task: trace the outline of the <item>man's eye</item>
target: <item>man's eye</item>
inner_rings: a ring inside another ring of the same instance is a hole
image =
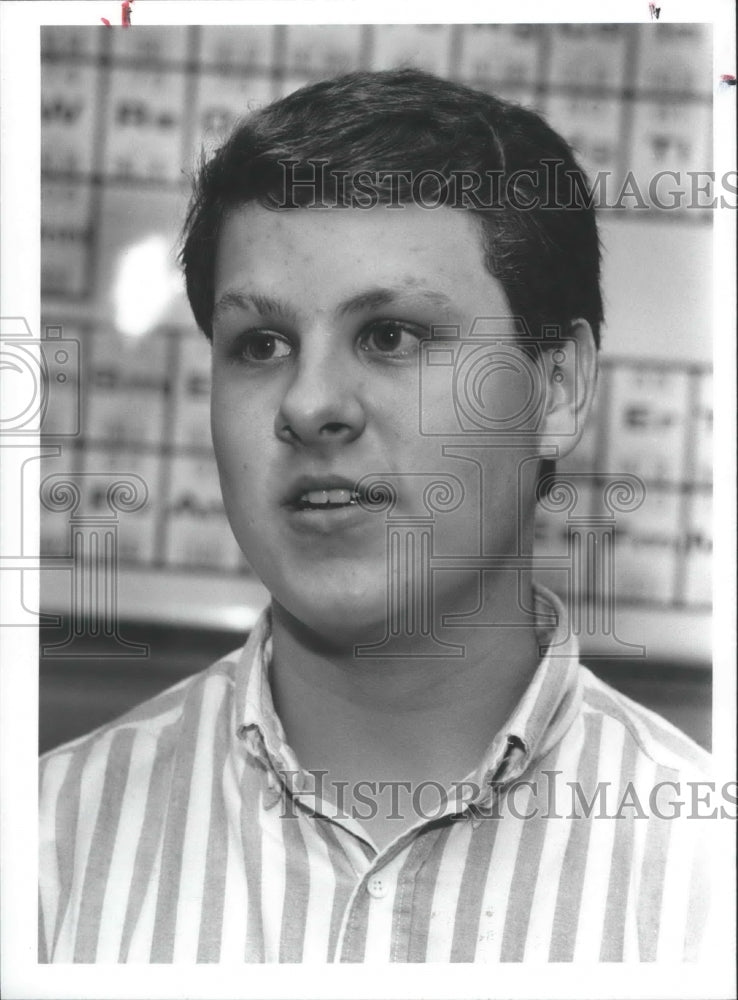
[[[256,330],[243,335],[238,342],[238,356],[242,359],[249,362],[266,362],[287,357],[292,354],[292,346],[285,338],[272,332]]]
[[[370,325],[362,331],[360,342],[360,349],[366,352],[393,357],[407,357],[417,352],[419,343],[426,333],[422,327],[397,321],[381,321]]]

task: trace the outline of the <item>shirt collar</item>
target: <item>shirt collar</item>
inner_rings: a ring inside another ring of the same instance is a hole
[[[237,735],[244,743],[249,752],[266,764],[270,762],[274,769],[282,772],[297,771],[299,767],[294,754],[287,742],[283,727],[274,707],[269,678],[269,671],[272,655],[272,633],[271,608],[266,608],[259,617],[242,652],[237,669],[236,688],[236,705]]]
[[[505,724],[494,737],[470,780],[483,790],[495,788],[513,781],[556,744],[570,727],[580,707],[581,699],[578,665],[578,645],[568,626],[567,611],[558,597],[539,584],[534,584],[535,613],[542,658],[529,685]],[[269,682],[269,668],[272,654],[271,613],[267,608],[259,618],[242,652],[237,670],[236,693],[237,736],[252,754],[278,771],[299,774],[300,770],[295,754],[289,746],[281,723],[275,710]]]
[[[559,598],[541,584],[534,584],[535,615],[542,658],[526,690],[506,722],[491,742],[471,780],[482,788],[494,788],[512,782],[557,744],[570,727],[580,708],[582,695],[579,668],[579,652],[577,638],[570,632],[567,610]]]

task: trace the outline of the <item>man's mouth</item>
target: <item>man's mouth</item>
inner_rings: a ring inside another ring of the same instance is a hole
[[[357,505],[359,499],[358,494],[355,490],[346,488],[332,488],[328,489],[317,489],[305,491],[291,505],[297,510],[325,510]]]
[[[293,482],[284,495],[282,502],[288,509],[295,511],[327,511],[359,506],[359,494],[356,488],[356,479],[327,475],[301,476]]]

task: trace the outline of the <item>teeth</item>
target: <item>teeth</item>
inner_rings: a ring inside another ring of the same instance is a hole
[[[302,494],[299,501],[301,503],[307,503],[314,506],[339,505],[351,504],[356,502],[356,494],[351,490],[343,488],[335,488],[327,490],[313,490]]]

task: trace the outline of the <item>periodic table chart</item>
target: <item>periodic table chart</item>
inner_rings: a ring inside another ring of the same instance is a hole
[[[120,250],[151,232],[163,233],[173,248],[189,194],[189,177],[203,150],[212,152],[240,116],[314,79],[352,69],[414,65],[535,107],[575,146],[586,169],[611,171],[616,186],[630,169],[644,185],[657,169],[704,170],[711,168],[712,69],[710,28],[698,24],[604,25],[391,25],[135,27],[130,30],[48,26],[42,29],[42,323],[63,327],[63,337],[79,343],[80,369],[68,387],[81,406],[82,430],[45,461],[44,474],[67,471],[86,474],[84,503],[91,512],[103,501],[97,474],[110,469],[142,476],[150,494],[143,508],[120,517],[120,558],[124,566],[246,575],[251,572],[231,535],[224,514],[209,434],[209,350],[180,297],[155,329],[134,341],[117,333],[108,301]],[[647,483],[647,500],[618,526],[616,587],[620,601],[640,605],[707,607],[710,602],[712,377],[706,364],[605,357],[594,414],[581,443],[561,470],[634,473]],[[62,556],[70,546],[67,514],[43,512],[42,553]],[[567,534],[563,516],[542,512],[537,525],[537,550],[545,555],[563,551]],[[708,210],[669,213],[683,225],[709,225]]]

